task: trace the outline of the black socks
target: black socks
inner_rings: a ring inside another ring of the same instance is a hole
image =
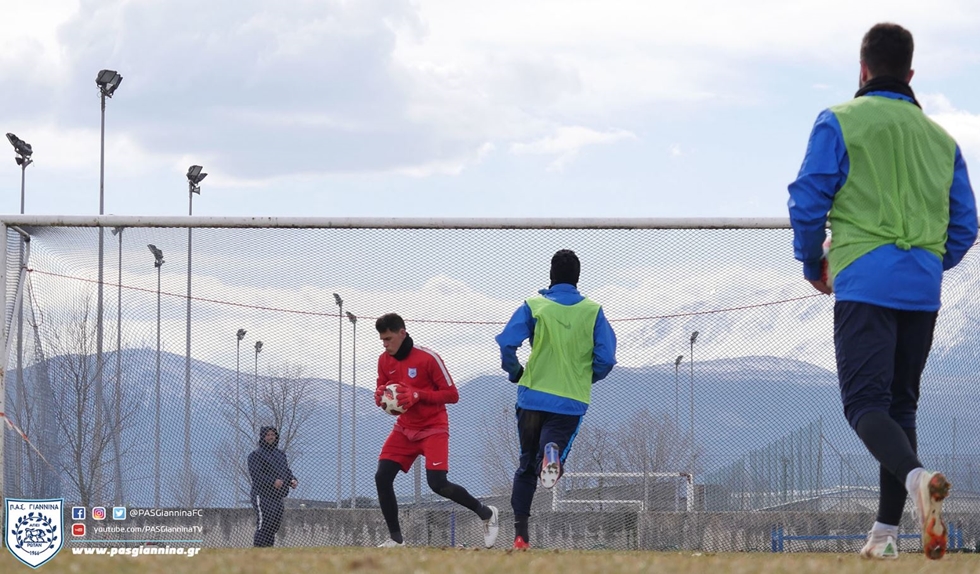
[[[529,516],[525,515],[515,515],[515,537],[519,536],[522,537],[525,542],[529,542],[529,525],[528,527]]]

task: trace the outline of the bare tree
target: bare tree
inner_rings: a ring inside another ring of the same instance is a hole
[[[28,314],[25,318],[32,328],[34,361],[29,370],[28,385],[21,379],[9,407],[26,438],[13,444],[15,448],[23,451],[23,466],[13,463],[15,479],[26,478],[20,491],[12,495],[36,498],[48,498],[61,495],[60,478],[60,457],[56,419],[57,406],[53,396],[48,363],[45,358],[34,305],[27,307]],[[28,300],[33,301],[31,283],[28,281]]]
[[[690,436],[682,432],[675,424],[672,418],[668,414],[655,415],[646,409],[636,412],[624,421],[614,433],[615,450],[613,454],[615,470],[621,472],[693,472],[698,465],[701,452],[699,448],[692,448],[693,443]]]
[[[483,433],[483,445],[481,457],[484,461],[485,475],[493,495],[500,495],[507,494],[511,489],[514,475],[519,463],[519,445],[513,403],[496,406],[490,409],[481,418]]]
[[[115,434],[122,435],[132,424],[138,412],[138,403],[127,399],[125,395],[120,396],[120,415],[116,421],[114,417],[95,417],[95,398],[96,372],[91,358],[95,342],[95,330],[90,301],[86,296],[69,314],[67,320],[45,332],[46,345],[52,357],[45,362],[55,384],[54,393],[58,403],[57,424],[62,439],[60,464],[63,475],[78,493],[80,503],[86,506],[110,498],[112,485],[109,478],[114,460],[113,438]],[[114,390],[103,394],[103,402],[115,401]]]
[[[619,497],[632,499],[641,498],[646,508],[659,509],[679,509],[682,499],[689,495],[681,478],[682,473],[699,474],[702,449],[689,435],[677,427],[673,418],[666,414],[654,415],[647,408],[634,413],[619,426],[615,433],[614,467],[617,472],[630,473],[643,473],[642,477],[629,478],[622,482],[628,485]],[[665,473],[677,475],[672,479],[652,478],[647,475],[653,473]]]
[[[300,451],[303,441],[303,431],[313,414],[314,380],[303,377],[303,366],[284,364],[269,369],[269,375],[260,378],[254,383],[243,383],[240,389],[239,403],[236,405],[235,384],[223,385],[220,399],[223,406],[222,414],[233,433],[224,442],[217,459],[222,474],[234,484],[236,500],[248,500],[251,484],[246,460],[248,452],[254,449],[259,438],[256,429],[265,426],[273,426],[278,429],[280,437],[279,448],[284,450],[292,463],[293,455]],[[235,444],[245,444],[244,452],[236,452]]]
[[[205,506],[209,506],[213,498],[213,493],[209,483],[202,478],[201,474],[192,468],[187,470],[179,476],[177,481],[173,488],[173,499],[177,501],[177,505],[182,508],[196,508]]]
[[[286,364],[270,369],[270,375],[263,380],[259,380],[258,401],[260,408],[259,415],[266,415],[265,424],[276,427],[280,434],[279,447],[289,455],[299,448],[302,438],[301,431],[314,412],[310,403],[313,388],[312,381],[303,377],[303,366]],[[254,422],[256,426],[264,426],[262,420]]]

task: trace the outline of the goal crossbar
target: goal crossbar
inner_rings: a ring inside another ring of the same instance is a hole
[[[360,217],[336,218],[310,217],[222,217],[200,216],[131,216],[109,215],[99,216],[1,215],[0,225],[13,226],[114,227],[183,227],[212,228],[307,228],[400,229],[788,229],[789,223],[787,218],[382,218]]]

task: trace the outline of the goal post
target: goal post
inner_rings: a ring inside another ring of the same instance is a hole
[[[4,311],[0,385],[0,495],[7,498],[57,497],[79,506],[114,504],[134,508],[208,509],[229,528],[214,526],[210,546],[248,546],[253,526],[247,458],[262,426],[275,425],[299,486],[285,500],[288,519],[301,521],[284,545],[377,545],[382,526],[374,478],[379,451],[395,420],[373,404],[381,351],[374,319],[392,311],[403,316],[414,343],[439,353],[459,392],[459,402],[446,406],[450,422],[450,480],[501,511],[501,541],[510,536],[510,495],[520,454],[515,417],[518,388],[503,374],[497,336],[527,299],[548,288],[550,259],[558,249],[572,249],[581,258],[580,292],[600,304],[617,337],[616,365],[606,379],[596,382],[555,491],[537,490],[532,508],[538,547],[592,548],[598,536],[608,548],[633,548],[664,520],[697,538],[676,547],[737,550],[770,533],[763,514],[799,512],[801,533],[810,524],[846,524],[849,533],[878,481],[878,470],[841,415],[832,332],[834,299],[813,291],[793,256],[793,233],[786,218],[396,218],[1,215],[0,306]],[[980,511],[980,461],[980,412],[971,408],[980,356],[974,341],[980,261],[975,248],[943,278],[943,306],[923,380],[920,414],[933,420],[956,421],[955,429],[924,425],[920,458],[931,468],[941,468],[957,486],[944,507],[968,517]],[[479,520],[429,490],[420,472],[417,491],[411,473],[395,478],[408,543],[441,545],[451,517],[455,539],[469,546],[480,544]],[[819,435],[794,432],[821,420]],[[100,231],[126,230],[105,234],[101,267],[98,252]],[[25,265],[18,262],[21,237],[27,238]],[[526,365],[530,344],[524,344],[517,356]],[[560,537],[543,525],[561,526]]]
[[[643,497],[638,499],[623,499],[625,500],[586,498],[580,499],[562,498],[562,492],[567,483],[559,481],[552,490],[552,503],[551,508],[553,512],[558,512],[563,504],[569,505],[573,504],[593,506],[598,505],[615,505],[619,504],[636,505],[639,512],[644,512],[647,508],[649,497],[649,486],[648,481],[655,481],[659,479],[669,482],[678,481],[683,485],[684,497],[683,509],[679,502],[680,497],[675,495],[675,511],[693,512],[695,508],[695,496],[694,479],[691,474],[680,472],[570,472],[564,474],[562,478],[584,478],[637,479],[641,480]]]

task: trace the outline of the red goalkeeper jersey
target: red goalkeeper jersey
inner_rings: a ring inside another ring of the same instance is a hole
[[[408,410],[399,416],[396,424],[407,429],[448,429],[448,417],[445,405],[458,402],[459,395],[451,377],[440,356],[435,351],[415,345],[402,361],[387,353],[383,353],[379,356],[377,387],[383,387],[392,383],[398,383],[418,393],[419,401]]]

